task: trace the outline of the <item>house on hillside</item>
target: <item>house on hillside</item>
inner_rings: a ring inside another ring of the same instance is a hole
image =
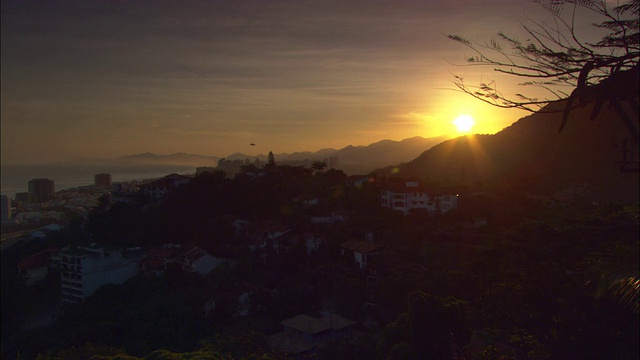
[[[294,197],[293,200],[294,202],[302,205],[305,207],[310,207],[318,205],[320,201],[319,197],[309,194],[305,194]]]
[[[153,275],[157,276],[166,272],[170,265],[178,262],[178,246],[166,245],[160,248],[151,248],[144,250],[144,257],[140,262],[141,272],[146,275]]]
[[[381,190],[381,207],[402,212],[405,216],[414,211],[426,211],[431,215],[438,213],[445,213],[456,208],[458,204],[458,194],[447,194],[443,191],[439,191],[435,189],[429,189],[420,185],[418,181],[406,181],[404,186],[390,186],[385,189]]]
[[[319,234],[311,232],[304,232],[294,235],[290,240],[291,246],[296,246],[300,245],[306,248],[306,255],[311,255],[319,251],[320,247],[324,240]]]
[[[312,215],[310,218],[310,222],[314,224],[332,225],[333,224],[344,221],[348,218],[346,211],[333,211],[329,214],[323,215],[324,214]]]
[[[271,348],[276,351],[280,351],[295,355],[299,355],[312,352],[319,347],[326,345],[330,342],[336,340],[349,336],[356,322],[335,314],[330,314],[321,318],[316,318],[305,314],[301,314],[280,322],[284,329],[283,331],[269,337],[268,341]]]
[[[255,221],[249,225],[249,236],[251,237],[252,243],[249,248],[255,252],[262,252],[271,251],[276,254],[278,254],[290,245],[291,229],[286,225],[278,223],[274,221]]]
[[[217,267],[227,262],[227,260],[214,257],[210,255],[204,250],[196,246],[192,246],[180,255],[180,262],[184,271],[193,272],[203,275],[207,275]]]
[[[43,279],[47,276],[49,269],[53,267],[53,262],[52,260],[55,254],[59,252],[59,248],[49,248],[21,260],[19,262],[17,267],[20,275],[26,281],[26,285],[30,286]]]
[[[345,242],[340,245],[341,249],[341,254],[344,256],[348,256],[349,254],[353,254],[353,259],[360,269],[364,269],[367,267],[367,263],[371,261],[375,257],[379,255],[382,249],[382,245],[375,244],[370,242],[352,239]]]
[[[306,232],[301,235],[301,238],[305,245],[307,255],[310,255],[315,252],[319,252],[320,246],[323,242],[323,240],[319,235],[315,233]]]
[[[370,182],[370,180],[369,176],[365,175],[351,175],[349,176],[348,176],[345,182],[345,185],[349,187],[360,187],[369,182]]]
[[[237,236],[247,231],[247,227],[252,223],[248,220],[242,219],[237,216],[233,214],[225,214],[220,217],[231,226],[233,227],[235,235]]]

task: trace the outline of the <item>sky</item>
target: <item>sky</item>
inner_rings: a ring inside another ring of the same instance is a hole
[[[517,92],[516,79],[499,76],[489,68],[463,66],[471,50],[445,37],[455,33],[476,42],[489,41],[499,32],[522,34],[521,22],[551,17],[541,6],[527,0],[482,1],[460,0],[286,0],[186,1],[170,0],[90,0],[62,1],[2,0],[1,49],[1,160],[3,164],[48,164],[82,158],[109,158],[146,152],[165,154],[180,152],[223,157],[239,151],[249,155],[340,148],[350,145],[366,145],[385,139],[400,140],[416,136],[461,135],[452,123],[459,115],[470,115],[476,122],[471,132],[489,134],[500,131],[528,113],[495,108],[454,90],[454,73],[472,84],[494,78],[504,90]]]

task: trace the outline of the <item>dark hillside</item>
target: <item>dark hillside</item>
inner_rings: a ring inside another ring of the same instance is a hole
[[[447,141],[430,149],[411,162],[399,165],[399,176],[418,178],[434,181],[472,186],[479,183],[504,184],[515,188],[543,192],[561,190],[578,185],[587,185],[592,195],[601,200],[638,201],[638,173],[622,173],[618,162],[622,157],[622,140],[631,137],[612,109],[604,109],[595,121],[589,120],[590,106],[573,111],[564,130],[558,134],[558,129],[561,122],[561,113],[537,113],[521,119],[509,127],[494,135],[476,135],[461,137]],[[638,152],[636,147],[634,155],[637,160]]]

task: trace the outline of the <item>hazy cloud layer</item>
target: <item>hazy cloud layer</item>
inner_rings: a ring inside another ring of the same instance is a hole
[[[296,151],[372,143],[383,138],[399,139],[414,136],[436,136],[448,130],[441,123],[449,123],[456,112],[467,109],[486,112],[485,132],[496,131],[516,120],[521,113],[499,113],[444,89],[451,86],[451,72],[472,76],[484,73],[491,76],[488,69],[455,68],[447,62],[461,62],[466,50],[446,39],[443,34],[456,33],[481,41],[500,31],[518,31],[517,18],[544,16],[540,8],[528,1],[328,1],[318,0],[296,1],[26,1],[2,1],[2,162],[28,162],[65,160],[72,153],[82,152],[89,156],[119,155],[147,151],[162,153],[183,151],[222,156],[238,151],[251,152],[245,145],[256,141],[275,151]],[[418,117],[398,114],[417,114],[429,113],[423,125]],[[46,157],[38,153],[42,147],[46,147]]]

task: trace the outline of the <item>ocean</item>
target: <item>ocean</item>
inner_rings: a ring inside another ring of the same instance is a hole
[[[81,186],[92,185],[94,181],[94,175],[101,173],[111,173],[112,182],[120,182],[159,178],[172,173],[185,174],[195,174],[195,167],[187,166],[157,166],[153,165],[139,166],[98,166],[38,165],[1,165],[0,169],[1,189],[1,194],[14,197],[16,193],[28,191],[28,183],[31,179],[40,178],[47,178],[54,181],[54,190],[58,191]]]

